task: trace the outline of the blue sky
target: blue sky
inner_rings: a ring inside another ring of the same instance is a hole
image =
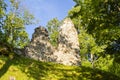
[[[47,22],[53,18],[57,17],[60,21],[61,20],[64,19],[67,15],[68,11],[76,4],[72,1],[74,0],[23,0],[23,3],[25,6],[30,12],[31,13],[34,15],[37,20],[39,20],[39,22],[35,25],[30,25],[26,27],[26,29],[28,33],[30,38],[32,37],[32,33],[33,33],[35,28],[41,25],[42,26],[46,26]]]

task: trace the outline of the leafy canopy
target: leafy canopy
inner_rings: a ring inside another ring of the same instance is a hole
[[[16,48],[23,48],[28,42],[29,41],[27,32],[25,30],[25,25],[33,24],[33,22],[34,16],[28,12],[29,11],[23,8],[20,1],[18,0],[8,0],[8,2],[6,2],[3,0],[1,0],[0,3],[0,19],[1,17],[0,26],[0,35],[1,37],[0,42],[3,42],[11,45],[11,47]]]
[[[53,44],[51,45],[57,46],[58,44],[59,31],[60,21],[56,18],[54,18],[49,21],[48,22],[46,27],[47,27],[50,39],[50,42]]]

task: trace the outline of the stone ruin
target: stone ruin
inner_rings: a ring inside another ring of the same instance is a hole
[[[62,64],[67,65],[80,65],[80,52],[78,39],[78,35],[73,23],[72,23],[71,19],[67,18],[62,22],[64,23],[60,26],[59,33],[59,43],[57,48],[56,48],[50,44],[48,32],[44,27],[40,27],[36,28],[34,34],[33,32],[32,38],[30,43],[25,49],[25,55],[30,58],[40,61],[47,62],[53,62]]]

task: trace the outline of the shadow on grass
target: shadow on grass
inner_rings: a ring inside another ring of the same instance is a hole
[[[3,75],[7,72],[8,68],[12,65],[15,65],[17,67],[30,78],[29,80],[32,78],[35,80],[120,80],[120,78],[117,76],[111,73],[103,71],[96,69],[90,69],[92,68],[81,66],[83,67],[69,66],[65,66],[58,64],[52,63],[40,62],[30,59],[25,58],[23,57],[19,57],[19,56],[12,59],[7,59],[5,60],[6,62],[2,67],[0,70],[0,77],[5,76]],[[22,77],[21,75],[20,78]]]
[[[7,72],[9,68],[12,64],[14,62],[11,62],[15,59],[14,58],[10,59],[11,58],[7,58],[5,59],[5,63],[2,67],[1,69],[0,67],[0,77],[1,77]]]
[[[22,71],[29,77],[31,77],[35,79],[36,80],[120,80],[120,78],[117,76],[111,73],[103,71],[96,69],[94,69],[94,70],[88,67],[79,67],[71,66],[73,67],[68,66],[64,66],[59,64],[49,63],[43,62],[45,63],[41,62],[39,62],[29,59],[23,58],[17,57],[19,58],[15,58],[17,59],[13,61],[14,65],[19,65],[19,67],[21,70]]]
[[[81,72],[82,75],[79,75],[78,79],[85,80],[83,79],[88,80],[120,80],[120,77],[116,76],[116,75],[109,72],[103,71],[103,70],[88,68],[90,67],[81,67],[81,71],[79,68],[75,68],[77,69],[74,71]]]

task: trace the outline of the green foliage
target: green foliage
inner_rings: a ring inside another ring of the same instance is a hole
[[[118,57],[119,56],[111,58],[111,57],[107,55],[104,59],[102,56],[107,53],[111,53],[113,54],[117,52],[118,56],[119,54],[119,42],[118,42],[120,38],[120,21],[119,23],[120,17],[120,2],[117,0],[81,0],[72,0],[77,3],[76,4],[69,12],[68,15],[72,20],[75,25],[76,29],[78,30],[79,36],[79,40],[81,52],[81,56],[83,60],[82,59],[82,65],[89,65],[91,68],[91,66],[87,60],[89,60],[88,59],[94,60],[91,55],[85,62],[84,59],[86,59],[86,54],[90,53],[94,58],[98,59],[94,61],[93,61],[92,64],[94,63],[94,67],[104,70],[109,71],[109,67],[111,66],[114,68],[113,64],[112,64],[116,59],[118,63],[119,59]],[[116,70],[120,68],[115,66]],[[97,57],[94,57],[95,56],[93,55],[97,55]],[[114,70],[113,73],[115,74]],[[86,61],[88,62],[86,64]],[[117,74],[119,72],[118,70]],[[115,45],[113,44],[116,43]],[[112,60],[115,59],[114,61]]]
[[[115,60],[114,56],[112,55],[113,56],[109,55],[104,56],[106,57],[100,57],[97,61],[96,60],[94,65],[95,67],[95,68],[103,70],[109,72],[113,73],[118,76],[120,76],[120,64],[116,61]],[[117,56],[117,58],[118,58],[118,57]]]
[[[57,46],[58,44],[59,31],[60,21],[56,18],[51,19],[53,20],[48,21],[48,23],[46,27],[47,27],[50,39],[50,42],[53,44],[51,45]]]
[[[3,39],[4,37],[2,31],[3,19],[4,21],[3,17],[5,16],[6,5],[4,1],[5,0],[0,0],[0,41],[3,41],[2,37]]]
[[[104,56],[100,56],[97,60],[94,61],[94,69],[98,69],[108,72],[113,73],[115,75],[120,76],[120,64],[115,60],[114,56],[108,55],[108,54]],[[85,59],[83,59],[82,62],[82,66],[84,66],[92,68],[92,65],[89,60],[88,62],[88,58],[87,60]],[[117,56],[117,58],[118,58],[118,57]]]
[[[76,27],[80,33],[79,35],[80,43],[83,43],[81,44],[86,45],[83,47],[82,45],[81,47],[85,49],[83,50],[87,50],[88,48],[89,47],[84,47],[87,46],[91,45],[90,48],[91,46],[93,47],[89,50],[93,53],[99,52],[103,52],[113,41],[119,39],[120,37],[120,33],[119,20],[118,15],[119,17],[119,2],[111,0],[107,1],[101,0],[102,1],[86,0],[73,0],[77,3],[76,4],[73,9],[69,11],[69,17],[71,17]],[[87,40],[84,38],[88,38]],[[113,8],[114,6],[114,10]],[[76,13],[75,11],[76,9]],[[88,37],[89,35],[89,39]]]
[[[51,40],[50,38],[50,43],[51,41],[52,45],[57,46],[58,44],[58,40],[59,32],[58,31],[54,31],[50,36]]]
[[[21,6],[21,2],[17,0],[10,0],[6,3],[7,7],[5,7],[6,11],[5,9],[4,12],[5,16],[4,14],[3,17],[1,17],[3,21],[1,21],[2,25],[0,24],[1,25],[0,28],[0,35],[1,37],[0,42],[3,42],[7,44],[10,44],[12,48],[23,48],[28,42],[29,41],[27,32],[25,30],[25,25],[28,25],[34,23],[32,22],[34,18],[32,14],[31,14]],[[4,9],[4,7],[1,7],[0,11],[2,9]],[[1,4],[0,4],[0,6],[4,6]],[[2,15],[3,13],[1,12],[0,14]],[[4,0],[3,3],[5,3]],[[9,5],[7,4],[10,3]]]
[[[73,14],[80,12],[81,6],[77,6],[77,7],[72,8],[68,13],[69,16],[73,16]]]
[[[110,55],[106,55],[105,57],[99,57],[99,59],[95,61],[95,66],[94,64],[95,68],[96,68],[106,71],[107,71],[111,70],[108,68],[111,67],[113,63],[113,59],[114,60]]]
[[[104,51],[105,45],[103,46],[98,46],[95,41],[95,39],[91,36],[93,35],[87,34],[88,33],[84,30],[80,29],[80,32],[78,36],[79,36],[79,41],[81,49],[81,54],[92,53],[92,54],[96,54],[100,53]]]
[[[120,75],[120,64],[116,62],[112,62],[114,63],[109,67],[109,72],[113,73],[118,76]]]
[[[92,68],[92,64],[91,63],[88,59],[89,58],[84,58],[83,56],[82,61],[82,66],[83,66],[87,67]]]
[[[4,1],[5,0],[0,0],[0,22],[1,20],[5,14],[6,5]],[[1,26],[1,22],[0,24]]]
[[[96,41],[99,45],[105,44],[109,45],[113,40],[118,40],[116,39],[120,38],[119,33],[120,35],[120,29],[119,25],[120,27],[119,22],[120,24],[119,20],[120,18],[118,18],[119,16],[119,9],[118,9],[120,1],[119,3],[119,1],[115,1],[111,0],[107,1],[101,0],[103,1],[92,1],[88,3],[84,3],[87,5],[89,5],[89,9],[87,6],[88,9],[84,9],[86,10],[91,9],[86,13],[91,15],[92,16],[84,15],[88,17],[87,18],[85,17],[83,18],[86,20],[83,20],[83,24],[89,24],[88,27],[88,32],[95,35]],[[85,23],[87,19],[88,18],[90,20],[86,23]],[[97,2],[96,3],[96,4],[93,3]]]
[[[120,2],[118,1],[108,0],[104,1],[104,0],[99,1],[89,0],[82,0],[84,1],[78,0],[73,0],[76,2],[76,6],[71,10],[70,11],[71,14],[74,14],[72,15],[69,14],[69,15],[73,20],[75,23],[76,21],[78,22],[74,24],[77,26],[79,26],[79,24],[84,27],[84,30],[85,28],[90,35],[91,33],[94,39],[95,37],[95,43],[96,41],[98,45],[105,45],[109,46],[109,44],[113,41],[118,39],[119,37],[120,39],[120,33],[119,20],[120,18],[118,18],[119,16],[119,7]],[[82,8],[77,13],[73,11],[78,7],[80,6]]]

